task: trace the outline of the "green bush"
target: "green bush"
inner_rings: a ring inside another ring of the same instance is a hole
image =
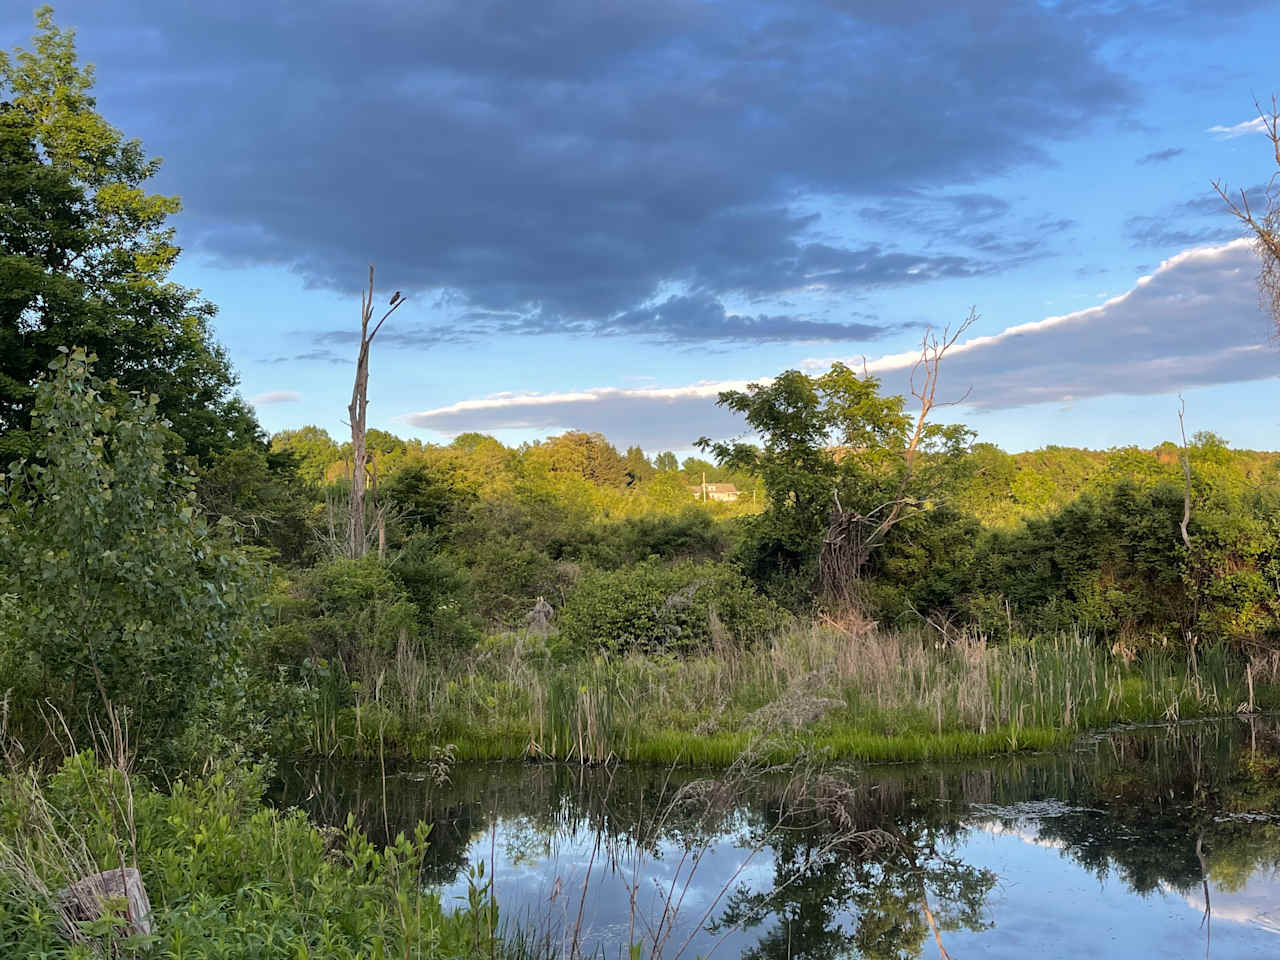
[[[196,503],[191,478],[165,460],[169,432],[152,399],[120,395],[114,384],[92,376],[93,357],[79,350],[62,354],[37,388],[33,419],[38,456],[11,464],[0,478],[0,595],[8,595],[9,614],[0,625],[0,669],[17,711],[10,719],[21,733],[43,734],[43,722],[33,714],[36,698],[59,709],[75,733],[86,733],[91,717],[103,717],[107,702],[123,713],[136,745],[145,752],[160,748],[183,728],[192,705],[208,695],[224,674],[253,621],[251,599],[256,582],[246,557],[208,527]]]
[[[359,559],[335,559],[300,573],[295,579],[283,583],[270,600],[274,619],[264,651],[271,665],[281,664],[294,669],[306,662],[330,661],[342,664],[349,673],[361,673],[394,654],[401,643],[416,643],[418,632],[418,610],[388,564],[372,554]]]
[[[681,651],[707,646],[722,629],[724,638],[748,643],[777,629],[782,615],[776,606],[753,589],[733,566],[716,563],[690,563],[666,564],[651,560],[614,571],[592,573],[584,576],[563,607],[558,620],[562,637],[577,649],[601,648],[622,653],[634,651]]]
[[[465,604],[467,579],[451,553],[445,550],[436,536],[420,531],[410,536],[391,562],[391,570],[417,608],[423,645],[430,651],[444,651],[468,646],[478,640],[481,634]]]
[[[707,510],[691,506],[677,515],[648,514],[597,527],[598,541],[584,549],[584,558],[599,567],[616,568],[656,557],[666,560],[711,560],[723,558],[729,548],[729,537]]]
[[[106,870],[136,859],[153,908],[153,935],[124,944],[124,954],[192,959],[293,960],[312,957],[333,960],[382,957],[427,958],[473,956],[508,955],[491,933],[497,926],[496,909],[486,885],[474,890],[468,907],[448,915],[436,894],[425,892],[419,881],[428,830],[421,824],[411,839],[401,835],[385,849],[378,849],[348,820],[345,830],[321,830],[298,811],[282,812],[261,806],[262,770],[217,770],[210,776],[175,782],[166,794],[155,790],[145,781],[101,766],[89,752],[72,757],[48,780],[23,770],[0,781],[0,926],[0,954],[14,957],[87,958],[116,952],[105,949],[112,935],[106,922],[86,926],[87,944],[66,944],[50,894],[75,878],[85,865],[68,862],[66,853],[82,840],[94,867]],[[15,861],[33,866],[39,881],[12,867]]]

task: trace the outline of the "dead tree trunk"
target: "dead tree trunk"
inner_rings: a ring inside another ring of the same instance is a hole
[[[350,508],[348,522],[348,545],[350,556],[356,558],[363,556],[368,550],[365,498],[367,479],[366,419],[368,399],[369,359],[371,343],[384,322],[405,301],[398,290],[389,301],[389,308],[378,322],[370,329],[373,312],[374,278],[374,265],[370,264],[367,292],[362,292],[360,346],[351,402],[348,409],[352,438],[353,470],[351,480]]]
[[[1191,512],[1191,472],[1189,460],[1189,450],[1185,430],[1184,416],[1185,410],[1185,401],[1180,397],[1180,406],[1178,414],[1182,443],[1180,459],[1184,477],[1184,511],[1180,525],[1181,537],[1186,548],[1191,551],[1191,543],[1188,529]]]
[[[57,902],[67,936],[74,941],[81,940],[80,923],[98,920],[114,904],[118,903],[123,909],[121,935],[149,934],[152,928],[151,905],[138,869],[121,867],[85,877],[57,893]]]
[[[898,482],[891,498],[864,513],[843,507],[837,489],[834,493],[834,506],[819,557],[819,583],[823,594],[834,607],[847,613],[857,605],[856,589],[866,563],[891,530],[918,501],[909,493],[930,413],[937,407],[963,403],[970,391],[954,401],[936,401],[936,391],[942,360],[947,352],[978,318],[973,310],[967,318],[953,331],[947,326],[939,339],[930,331],[923,337],[920,358],[913,368],[910,379],[911,394],[919,402],[919,411],[911,434],[902,452],[903,461]]]

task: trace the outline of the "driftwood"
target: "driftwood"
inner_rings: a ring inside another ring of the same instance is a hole
[[[103,916],[107,908],[123,903],[122,917],[126,922],[121,932],[123,936],[151,934],[151,906],[139,870],[131,868],[118,868],[87,876],[55,894],[68,938],[74,941],[81,939],[78,923],[97,920]]]

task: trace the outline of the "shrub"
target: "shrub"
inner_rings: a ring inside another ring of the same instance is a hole
[[[158,416],[154,398],[119,397],[114,385],[92,377],[93,357],[79,350],[64,354],[51,365],[52,375],[38,386],[33,419],[38,440],[36,459],[9,464],[7,478],[0,476],[0,595],[8,594],[9,614],[0,625],[0,668],[19,708],[18,724],[36,696],[54,704],[78,733],[109,704],[123,711],[136,745],[150,751],[181,730],[191,705],[206,695],[226,669],[250,624],[252,571],[242,552],[230,547],[211,532],[196,504],[189,476],[166,461],[167,426]]]
[[[424,645],[431,651],[454,649],[470,645],[480,638],[480,633],[465,608],[466,577],[450,553],[444,550],[438,538],[425,532],[418,532],[408,538],[391,563],[391,570],[417,609]]]
[[[624,519],[620,522],[598,527],[599,541],[584,550],[584,558],[602,567],[616,567],[636,563],[654,556],[666,560],[708,560],[721,558],[729,548],[728,536],[706,510],[690,506],[675,516],[653,513]]]
[[[399,643],[416,641],[419,612],[389,565],[373,554],[357,559],[335,559],[301,573],[293,581],[284,583],[271,599],[274,621],[265,651],[272,662],[292,667],[324,660],[339,662],[350,672],[358,672],[394,654]]]
[[[738,642],[749,642],[778,628],[781,616],[775,604],[758,594],[731,565],[715,563],[682,563],[671,565],[651,560],[614,571],[592,573],[584,576],[560,612],[559,625],[563,638],[577,648],[600,647],[622,653],[633,651],[688,650],[707,645],[719,631]]]

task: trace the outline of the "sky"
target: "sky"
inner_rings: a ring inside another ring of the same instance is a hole
[[[716,404],[716,394],[796,368],[819,374],[835,359],[866,368],[900,393],[924,334],[979,317],[944,363],[938,395],[968,399],[943,413],[1010,451],[1061,443],[1101,448],[1174,439],[1181,393],[1189,430],[1211,429],[1236,447],[1280,448],[1280,353],[1257,297],[1258,258],[1210,185],[1216,179],[1262,203],[1275,167],[1254,106],[1280,92],[1280,7],[1271,0],[1108,2],[848,2],[844,0],[390,0],[285,2],[67,0],[55,6],[58,23],[76,29],[82,59],[96,65],[99,110],[164,163],[155,188],[181,196],[179,282],[198,288],[221,309],[214,327],[268,431],[315,423],[342,437],[358,338],[360,288],[373,261],[379,304],[399,290],[407,297],[372,346],[369,425],[434,443],[477,430],[514,444],[574,429],[603,432],[618,445],[686,451],[699,436],[737,437],[745,426]],[[0,14],[2,46],[28,45],[30,13],[11,3]]]

